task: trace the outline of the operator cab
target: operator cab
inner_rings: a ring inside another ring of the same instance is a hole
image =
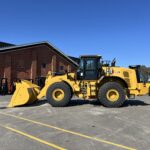
[[[87,55],[85,56],[81,56],[80,59],[80,63],[79,68],[77,72],[77,79],[80,80],[97,80],[99,78],[101,70],[102,70],[102,66],[100,62],[100,60],[102,57],[98,55]]]

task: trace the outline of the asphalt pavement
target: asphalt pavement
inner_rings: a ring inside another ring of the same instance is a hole
[[[133,100],[129,100],[125,102],[124,106],[120,108],[106,108],[102,106],[96,101],[87,101],[75,98],[70,102],[69,106],[60,108],[56,108],[52,107],[48,104],[46,100],[37,101],[34,105],[12,108],[7,108],[11,96],[0,96],[0,150],[50,150],[56,149],[63,150],[65,149],[72,150],[127,150],[131,149],[148,150],[150,149],[150,97],[147,96],[137,97]]]

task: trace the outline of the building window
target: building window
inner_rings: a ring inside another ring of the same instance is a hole
[[[42,68],[46,68],[46,64],[44,63],[40,66],[42,66]]]
[[[60,66],[60,70],[63,71],[64,70],[64,66]]]

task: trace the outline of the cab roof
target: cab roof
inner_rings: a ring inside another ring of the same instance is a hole
[[[80,58],[102,58],[102,56],[100,55],[81,55]]]

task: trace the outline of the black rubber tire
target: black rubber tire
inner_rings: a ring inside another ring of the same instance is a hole
[[[46,96],[47,100],[49,103],[50,104],[54,107],[63,107],[67,105],[71,99],[71,92],[70,88],[66,83],[62,82],[59,82],[52,84],[48,89],[46,93]],[[55,89],[59,89],[63,90],[65,94],[63,99],[60,101],[56,101],[54,98],[53,100],[52,93]]]
[[[100,102],[103,106],[111,108],[116,107],[121,107],[125,101],[127,99],[125,99],[126,97],[124,89],[119,83],[113,82],[108,82],[106,83],[100,87],[98,94],[98,98]],[[118,91],[119,95],[119,97],[117,101],[113,102],[108,100],[106,95],[108,91],[108,90],[112,89],[113,89]]]

